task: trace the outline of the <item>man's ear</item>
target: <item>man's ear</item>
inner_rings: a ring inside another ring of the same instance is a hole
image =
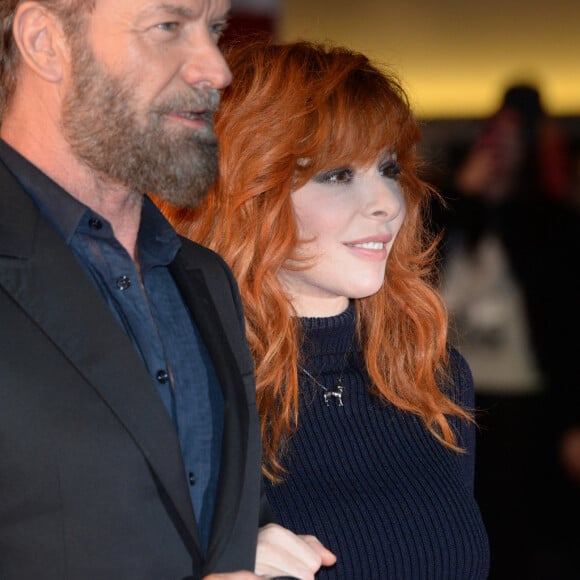
[[[51,82],[58,82],[62,79],[67,57],[67,46],[61,24],[57,16],[40,2],[30,0],[24,2],[19,5],[14,16],[13,32],[15,41],[19,49],[21,58],[28,67],[45,80]]]

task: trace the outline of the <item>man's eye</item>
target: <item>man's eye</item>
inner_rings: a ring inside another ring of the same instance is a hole
[[[391,160],[380,167],[380,174],[384,177],[391,179],[397,179],[401,172],[401,168],[399,164],[395,160]]]
[[[343,168],[339,169],[335,169],[330,171],[323,172],[315,176],[313,179],[315,182],[323,184],[325,183],[330,184],[344,184],[348,183],[352,180],[353,176],[353,171],[348,168]]]
[[[180,23],[176,22],[163,22],[158,24],[154,27],[160,30],[171,32],[177,29]]]
[[[226,21],[221,21],[210,25],[210,32],[214,37],[221,38],[228,26],[228,22]]]

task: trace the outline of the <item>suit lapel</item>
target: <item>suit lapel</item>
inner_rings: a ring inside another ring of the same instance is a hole
[[[218,309],[220,305],[215,303],[207,285],[203,272],[196,265],[188,265],[183,259],[180,252],[171,268],[174,278],[180,287],[187,305],[210,354],[220,381],[225,403],[225,411],[219,486],[211,537],[207,557],[207,564],[210,570],[213,562],[217,561],[228,543],[232,529],[232,523],[238,511],[246,462],[248,427],[248,403],[241,373],[229,342],[229,337],[240,332],[239,327],[235,329],[224,328]]]
[[[131,435],[142,451],[181,519],[180,528],[186,530],[186,542],[197,558],[201,558],[198,533],[193,514],[177,437],[172,423],[141,360],[129,339],[120,327],[97,290],[62,240],[40,214],[35,205],[0,165],[0,182],[2,189],[0,200],[0,285],[42,330],[106,403]]]

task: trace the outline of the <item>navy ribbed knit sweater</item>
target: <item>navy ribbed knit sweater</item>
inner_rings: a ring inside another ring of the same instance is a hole
[[[468,454],[462,455],[444,448],[425,428],[418,418],[381,401],[370,393],[360,350],[355,346],[343,374],[343,408],[335,397],[325,406],[323,389],[302,372],[299,429],[292,439],[286,464],[289,471],[282,484],[273,485],[266,480],[266,492],[278,522],[297,533],[314,534],[338,556],[337,565],[318,572],[317,579],[367,580],[378,579],[413,580],[417,579],[466,580],[487,578],[489,563],[488,542],[478,508],[473,498],[474,426],[455,420],[452,424]],[[307,357],[304,367],[328,390],[335,386],[354,334],[354,311],[352,307],[336,317],[303,319],[306,336],[304,349]],[[458,402],[469,407],[473,405],[473,385],[470,372],[460,354],[452,352],[453,384],[447,387]]]

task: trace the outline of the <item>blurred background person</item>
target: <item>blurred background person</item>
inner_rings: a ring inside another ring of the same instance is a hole
[[[570,153],[566,136],[556,121],[546,116],[538,90],[532,85],[520,84],[509,87],[497,112],[485,122],[482,131],[455,172],[453,182],[446,192],[448,208],[442,215],[445,235],[442,287],[450,312],[456,342],[471,366],[474,376],[479,425],[476,470],[476,493],[489,534],[492,557],[490,578],[578,578],[578,533],[570,535],[564,525],[567,521],[578,529],[579,497],[573,481],[565,472],[562,460],[574,455],[574,428],[578,424],[580,379],[577,371],[580,286],[576,270],[580,255],[580,218],[571,196]]]

